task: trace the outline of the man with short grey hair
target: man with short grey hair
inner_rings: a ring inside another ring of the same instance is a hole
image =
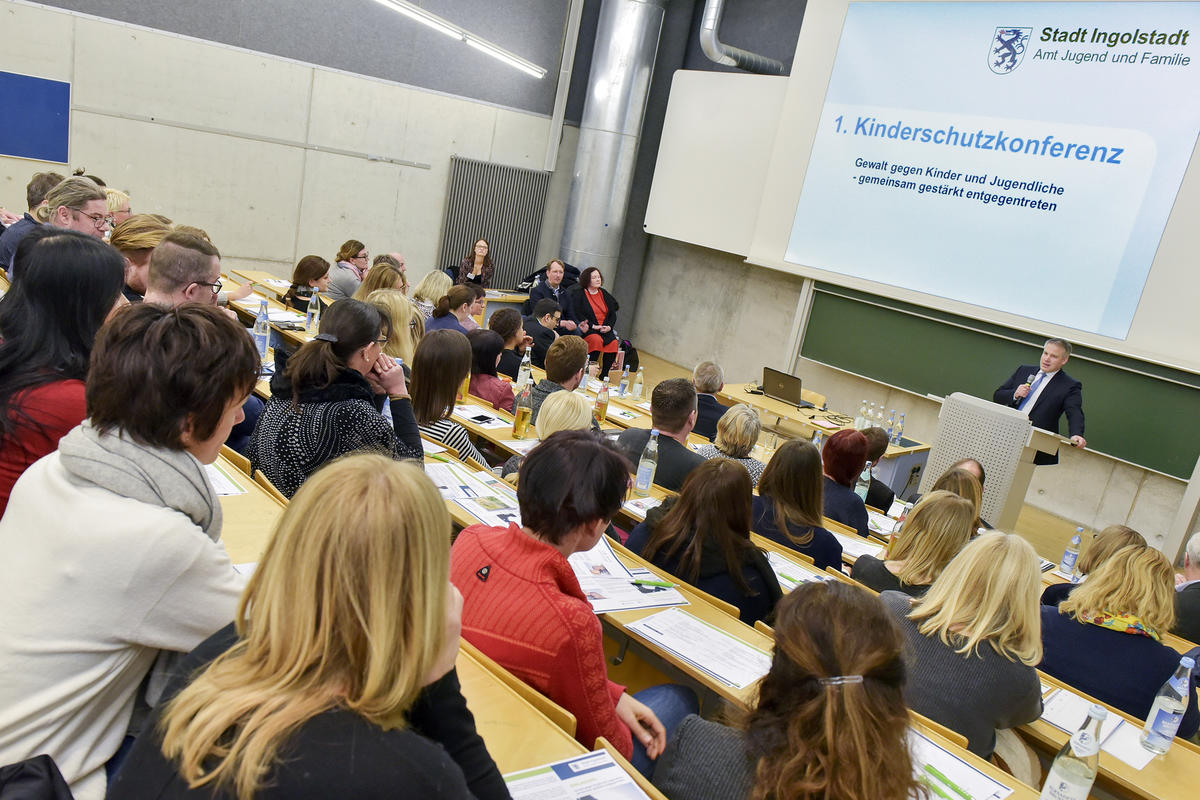
[[[1082,384],[1062,370],[1070,357],[1072,348],[1069,342],[1057,337],[1045,341],[1039,365],[1021,365],[994,394],[994,402],[1020,410],[1027,415],[1035,427],[1059,433],[1060,419],[1065,412],[1068,421],[1069,437],[1075,446],[1084,449],[1087,445],[1084,435],[1084,415],[1082,407]],[[1052,456],[1039,452],[1035,458],[1035,464],[1058,464],[1057,453]]]
[[[1190,537],[1185,550],[1183,571],[1176,576],[1176,594],[1175,598],[1176,622],[1172,632],[1194,643],[1200,643],[1200,532]]]
[[[693,369],[692,383],[697,393],[697,417],[694,433],[714,441],[716,436],[718,423],[729,407],[720,403],[715,396],[724,387],[723,370],[715,361],[703,361]]]

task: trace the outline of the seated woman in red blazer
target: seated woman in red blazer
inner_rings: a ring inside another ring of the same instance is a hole
[[[578,330],[588,344],[589,359],[593,353],[603,353],[602,376],[610,371],[615,360],[619,345],[618,339],[614,330],[619,306],[615,298],[603,288],[603,276],[597,268],[589,267],[582,272],[579,284],[571,289],[569,305],[571,318],[578,323]]]
[[[469,393],[490,402],[494,408],[512,412],[514,408],[514,395],[510,383],[499,378],[497,374],[497,368],[504,350],[504,339],[494,331],[482,328],[471,331],[468,336],[472,352],[472,362]]]

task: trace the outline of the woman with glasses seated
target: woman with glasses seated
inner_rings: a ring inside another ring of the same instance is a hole
[[[484,239],[478,239],[474,244],[471,252],[464,256],[460,264],[457,282],[459,284],[472,283],[487,287],[491,285],[494,269],[489,242]]]
[[[321,318],[318,335],[289,358],[285,370],[275,374],[271,381],[271,396],[251,437],[248,454],[254,469],[260,470],[285,496],[292,497],[309,475],[328,462],[353,451],[376,450],[397,458],[422,459],[423,452],[402,368],[382,350],[388,341],[391,322],[376,306],[349,298],[334,304]],[[390,402],[391,424],[379,413],[384,401]]]
[[[335,267],[330,270],[331,276],[329,291],[329,300],[336,301],[353,297],[366,275],[370,265],[368,249],[361,241],[351,239],[345,242],[338,250]]]

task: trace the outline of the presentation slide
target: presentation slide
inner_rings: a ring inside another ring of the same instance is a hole
[[[853,3],[849,7],[785,257],[790,262],[986,307],[1118,339],[1125,339],[1200,128],[1200,3]]]

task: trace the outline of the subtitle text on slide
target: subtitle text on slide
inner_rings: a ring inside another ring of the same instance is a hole
[[[941,196],[968,200],[998,207],[1024,208],[1051,213],[1057,211],[1058,203],[1022,192],[1059,197],[1065,194],[1065,187],[1055,183],[1034,179],[1016,179],[996,174],[974,173],[928,165],[895,164],[884,160],[871,160],[856,158],[853,165],[864,172],[851,175],[851,180],[860,186],[872,186],[914,192],[919,195]]]

